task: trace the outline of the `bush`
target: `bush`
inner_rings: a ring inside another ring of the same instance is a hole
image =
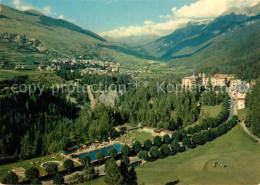
[[[5,184],[17,184],[18,180],[18,176],[13,172],[12,171],[10,172],[3,178],[2,183]]]
[[[180,133],[182,137],[183,138],[187,136],[187,134],[186,130],[182,129],[180,132]]]
[[[204,132],[202,132],[201,135],[204,140],[209,141],[211,139],[210,135],[208,131]],[[210,130],[209,129],[209,131],[210,131]]]
[[[140,142],[139,141],[135,141],[134,145],[133,143],[133,148],[136,153],[137,153],[141,150],[142,146]]]
[[[163,144],[161,147],[161,152],[163,156],[168,156],[170,153],[170,149],[168,145],[169,144]]]
[[[171,146],[172,150],[177,151],[180,149],[180,145],[175,139],[171,144]]]
[[[154,139],[154,144],[159,147],[162,145],[162,140],[160,136],[155,136]]]
[[[202,139],[200,134],[196,134],[192,136],[192,141],[196,144],[200,145],[204,143]]]
[[[103,152],[101,151],[97,153],[96,153],[95,157],[99,162],[100,163],[104,160],[105,156]]]
[[[81,162],[84,166],[88,164],[90,164],[91,160],[91,158],[90,157],[86,155],[87,156],[83,156],[81,159]]]
[[[71,171],[72,169],[73,171],[74,167],[74,162],[72,160],[68,159],[64,161],[63,165],[66,170],[68,170],[69,174]]]
[[[148,158],[148,152],[145,150],[140,150],[137,155],[138,157],[144,160],[147,160]]]
[[[171,140],[170,136],[167,134],[163,136],[163,139],[164,143],[169,144],[170,144]]]
[[[121,159],[121,163],[125,163],[125,165],[129,165],[130,160],[128,156],[124,155],[123,155]]]
[[[199,125],[195,125],[194,128],[197,133],[201,132],[201,127]]]
[[[130,154],[131,150],[129,146],[127,145],[123,145],[121,150],[122,154],[128,156]]]
[[[177,131],[172,134],[172,138],[177,141],[181,141],[182,140],[182,136],[181,136],[180,132]]]
[[[207,130],[208,128],[208,126],[206,122],[203,122],[201,126],[202,130]]]
[[[59,185],[64,184],[64,180],[63,176],[59,173],[55,175],[53,179],[53,184],[58,184]]]
[[[193,134],[195,133],[195,129],[192,127],[191,126],[188,130],[188,133],[192,135]]]
[[[56,164],[52,163],[46,167],[45,171],[50,175],[56,174],[58,172],[58,168]]]
[[[38,168],[32,167],[30,168],[28,168],[25,173],[26,174],[26,178],[29,180],[32,180],[38,178],[40,173],[39,172]]]
[[[109,153],[109,156],[113,158],[115,158],[116,157],[118,152],[117,151],[115,148],[111,148],[108,153]]]
[[[35,178],[37,179],[33,179],[31,182],[31,184],[36,185],[41,185],[42,183],[39,178]]]
[[[144,146],[146,150],[149,150],[151,148],[152,144],[151,140],[148,139],[144,141]]]
[[[153,146],[152,148],[151,146],[150,153],[151,157],[155,159],[159,157],[160,153],[160,152],[157,146]]]
[[[191,142],[189,137],[185,137],[184,139],[183,137],[182,144],[188,147],[191,145]]]

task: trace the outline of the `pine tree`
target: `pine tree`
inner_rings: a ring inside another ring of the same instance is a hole
[[[106,173],[104,181],[109,185],[118,185],[122,184],[123,180],[123,177],[118,166],[117,167],[116,161],[112,158],[108,161],[106,169]]]

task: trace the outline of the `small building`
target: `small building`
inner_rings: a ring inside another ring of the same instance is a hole
[[[246,93],[242,92],[244,93],[241,92],[238,92],[237,95],[237,108],[238,110],[241,109],[245,108],[245,101]]]

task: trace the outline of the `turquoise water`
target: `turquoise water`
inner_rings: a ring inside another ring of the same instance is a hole
[[[60,164],[55,162],[47,162],[45,163],[41,166],[46,167],[49,165],[54,163],[54,165],[55,163],[58,168]]]
[[[101,151],[104,153],[105,157],[109,156],[109,154],[108,153],[111,148],[115,148],[119,154],[120,151],[121,153],[122,145],[120,144],[115,144],[115,145],[107,147],[93,151],[86,153],[81,154],[77,157],[80,159],[84,156],[88,156],[92,159],[90,160],[93,161],[97,159],[95,157],[96,153],[97,153]]]

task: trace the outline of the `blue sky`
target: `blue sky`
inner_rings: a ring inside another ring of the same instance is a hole
[[[231,0],[2,0],[2,3],[21,10],[25,10],[33,8],[51,17],[65,19],[91,31],[105,35],[136,35],[144,33],[145,34],[166,34],[166,32],[171,31],[178,27],[178,25],[192,21],[204,20],[213,18],[232,6],[242,7],[256,4],[260,0],[236,0],[236,4]],[[212,5],[216,2],[216,5]],[[210,10],[204,10],[208,8]]]

